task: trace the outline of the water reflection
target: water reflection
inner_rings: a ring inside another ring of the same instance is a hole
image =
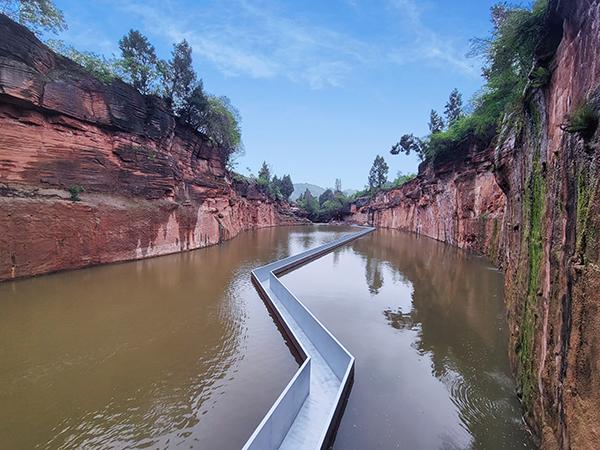
[[[240,449],[297,369],[297,363],[250,281],[250,270],[311,246],[333,240],[349,232],[348,228],[291,227],[251,231],[219,246],[192,252],[124,264],[81,270],[0,285],[0,449],[90,449],[175,448]]]
[[[416,449],[487,449],[530,448],[528,434],[523,425],[510,373],[507,354],[508,340],[504,317],[502,276],[479,258],[429,239],[390,230],[379,230],[353,244],[285,276],[285,283],[349,349],[357,359],[355,382],[333,449],[395,448]]]

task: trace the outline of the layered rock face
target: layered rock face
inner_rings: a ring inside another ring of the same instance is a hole
[[[103,84],[72,62],[54,54],[29,31],[0,15],[0,167],[0,281],[98,264],[135,259],[204,247],[231,238],[244,229],[299,223],[289,209],[272,201],[255,185],[230,180],[220,150],[203,135],[181,124],[157,100],[144,96],[121,81]]]
[[[380,192],[371,200],[357,199],[346,206],[344,212],[346,221],[380,227],[403,229],[425,235],[452,244],[470,251],[485,253],[497,262],[501,242],[503,221],[506,204],[506,197],[497,182],[493,172],[493,148],[480,151],[475,147],[471,147],[457,160],[436,161],[433,165],[423,166],[417,178],[399,188]]]
[[[527,90],[524,113],[511,129],[503,130],[495,148],[482,151],[465,148],[463,157],[451,164],[442,162],[428,168],[407,186],[380,195],[370,204],[355,203],[348,212],[355,221],[415,231],[487,255],[505,271],[507,315],[511,333],[510,354],[528,422],[543,449],[600,449],[600,176],[598,131],[593,127],[591,135],[566,131],[569,117],[576,117],[585,102],[597,113],[600,109],[600,7],[599,1],[577,0],[549,0],[546,35],[537,51],[536,66],[546,67],[552,75],[547,85]],[[556,55],[551,51],[559,41]]]

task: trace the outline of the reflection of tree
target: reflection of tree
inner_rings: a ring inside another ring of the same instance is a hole
[[[504,317],[504,307],[497,297],[502,295],[502,278],[478,258],[458,249],[424,238],[393,230],[378,230],[368,238],[356,241],[352,247],[363,258],[368,288],[371,294],[377,294],[383,283],[383,268],[392,273],[391,280],[407,280],[414,288],[411,313],[404,313],[401,308],[384,310],[383,315],[391,327],[401,331],[419,329],[413,346],[422,354],[430,355],[433,375],[445,384],[460,412],[464,424],[475,437],[476,448],[485,448],[485,443],[495,439],[502,441],[502,435],[514,432],[514,425],[510,425],[511,411],[503,415],[499,412],[512,394],[508,376],[507,337],[498,318]],[[505,417],[507,424],[493,418],[498,412],[498,417]]]
[[[399,307],[397,311],[394,311],[390,308],[383,311],[383,313],[389,323],[389,325],[396,329],[401,330],[408,330],[413,328],[415,322],[414,321],[411,313],[404,314]]]
[[[365,267],[365,275],[369,291],[373,295],[377,295],[384,284],[383,277],[380,265],[381,265],[381,261],[377,259],[374,259],[367,255]]]

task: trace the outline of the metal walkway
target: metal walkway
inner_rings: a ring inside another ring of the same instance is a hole
[[[305,361],[245,445],[242,450],[317,450],[326,448],[332,437],[351,386],[354,372],[354,358],[337,340],[285,286],[276,276],[280,273],[319,257],[340,246],[371,232],[375,228],[360,228],[361,231],[316,248],[251,271],[252,277]]]

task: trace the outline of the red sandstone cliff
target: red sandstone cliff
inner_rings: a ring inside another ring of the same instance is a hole
[[[380,194],[370,203],[357,201],[348,216],[359,222],[414,231],[487,255],[505,271],[507,316],[511,332],[510,355],[524,405],[526,418],[543,449],[600,449],[600,184],[599,131],[586,142],[580,135],[563,131],[561,124],[586,100],[597,113],[600,108],[600,3],[596,0],[549,0],[547,21],[548,34],[538,49],[536,64],[548,67],[553,77],[544,87],[528,89],[522,126],[506,132],[501,144],[487,150],[467,149],[464,157],[452,162],[439,162],[429,167],[407,186]],[[548,51],[559,41],[558,50],[554,56]]]
[[[160,103],[119,81],[104,85],[69,60],[54,54],[28,31],[0,14],[0,192],[0,280],[36,275],[61,270],[159,255],[203,247],[228,239],[245,229],[297,223],[293,214],[261,193],[256,185],[232,182],[217,148],[203,135],[179,123]],[[83,186],[82,201],[72,202],[68,190],[73,186]]]

